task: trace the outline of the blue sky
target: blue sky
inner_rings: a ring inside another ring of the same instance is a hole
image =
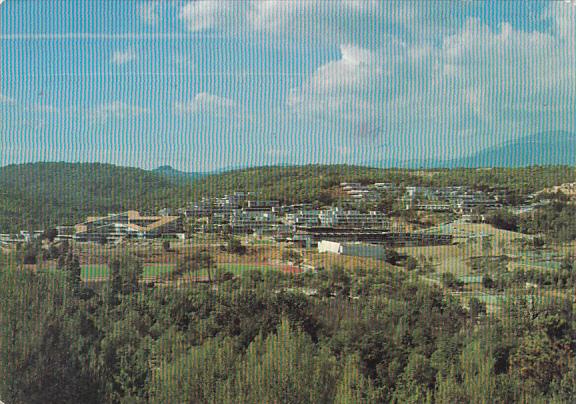
[[[326,163],[366,163],[382,161],[465,156],[483,148],[539,132],[556,130],[575,131],[576,114],[576,1],[540,2],[418,1],[383,2],[366,0],[332,1],[96,1],[6,0],[0,4],[0,165],[34,161],[96,161],[149,168],[169,164],[181,170],[196,171],[247,165]]]

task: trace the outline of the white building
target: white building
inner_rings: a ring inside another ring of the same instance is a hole
[[[368,213],[364,213],[354,210],[343,210],[339,208],[332,208],[332,209],[321,211],[319,215],[320,225],[333,227],[334,226],[368,228],[387,228],[389,224],[388,218],[381,212],[372,211]]]
[[[390,190],[395,190],[396,188],[395,184],[391,183],[376,183],[373,185],[375,189],[383,191]]]
[[[307,226],[318,226],[320,223],[319,216],[322,211],[318,210],[299,210],[298,212],[286,214],[284,218],[285,223],[290,225]]]
[[[267,209],[278,208],[280,205],[279,201],[275,200],[248,200],[247,203],[247,207],[250,208],[256,208]]]
[[[348,194],[352,199],[357,201],[366,200],[375,201],[379,199],[380,195],[378,191],[373,187],[365,186],[359,183],[341,183],[340,185],[342,190]]]

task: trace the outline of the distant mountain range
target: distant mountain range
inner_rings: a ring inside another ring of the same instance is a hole
[[[451,159],[418,159],[403,161],[393,161],[387,160],[367,163],[367,165],[384,168],[394,167],[407,168],[454,168],[507,167],[522,167],[540,165],[576,165],[576,133],[563,131],[549,131],[527,136],[508,142],[481,150],[468,156]]]
[[[448,167],[511,167],[541,165],[576,165],[576,133],[560,131],[544,132],[525,137],[500,145],[483,150],[471,156],[448,161]]]
[[[405,168],[409,169],[428,168],[466,168],[499,167],[505,168],[554,165],[569,165],[576,166],[576,132],[558,131],[549,131],[535,134],[519,138],[515,140],[484,149],[464,157],[448,158],[397,160],[390,159],[364,162],[359,165],[377,168]],[[244,165],[226,167],[212,171],[198,172],[186,172],[175,169],[167,164],[150,171],[166,178],[189,181],[194,180],[210,175],[220,174],[233,171],[251,168],[250,166]],[[276,167],[290,167],[292,164],[278,163]]]

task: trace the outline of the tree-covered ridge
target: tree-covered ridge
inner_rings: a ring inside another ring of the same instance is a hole
[[[232,193],[239,190],[257,193],[263,198],[279,200],[286,203],[298,203],[337,199],[340,182],[358,182],[364,184],[370,184],[378,182],[389,182],[401,186],[467,186],[482,190],[503,189],[517,195],[526,195],[554,185],[576,181],[576,171],[573,167],[563,166],[512,168],[472,169],[467,168],[418,170],[410,169],[384,169],[345,165],[310,165],[289,167],[264,167],[245,169],[202,178],[193,183],[193,195],[197,198],[204,196],[216,196]]]
[[[438,173],[423,180],[423,185],[439,186],[464,185],[483,190],[494,188],[502,188],[520,194],[529,194],[551,186],[576,181],[576,169],[571,166],[531,166],[533,167],[470,169],[464,168],[433,170],[430,171]]]
[[[91,214],[102,214],[129,209],[155,210],[169,204],[177,204],[183,202],[184,188],[159,175],[141,169],[94,163],[35,163],[0,167],[0,232],[7,232],[30,228],[35,229],[62,224],[73,224]]]
[[[545,167],[478,169],[439,169],[429,170],[383,169],[344,165],[315,165],[284,167],[263,167],[243,169],[201,177],[193,181],[182,181],[153,172],[140,169],[97,163],[32,163],[0,167],[0,232],[12,232],[24,229],[40,229],[60,224],[72,224],[84,219],[87,215],[102,214],[129,209],[153,211],[163,207],[181,208],[189,202],[203,197],[220,196],[238,191],[251,192],[259,198],[278,200],[284,203],[318,202],[322,204],[330,204],[343,196],[339,186],[340,182],[359,182],[365,184],[380,182],[390,182],[400,186],[418,185],[433,186],[462,185],[480,189],[502,188],[515,195],[524,195],[559,184],[576,181],[576,171],[571,167],[563,166]]]
[[[202,178],[193,183],[193,195],[197,198],[204,196],[218,196],[239,191],[253,192],[263,199],[269,199],[278,200],[284,203],[297,203],[330,200],[338,189],[341,182],[359,182],[367,184],[386,181],[400,183],[409,181],[413,176],[405,173],[366,167],[343,165],[310,165],[306,166],[283,167],[277,166],[253,168],[238,170]]]

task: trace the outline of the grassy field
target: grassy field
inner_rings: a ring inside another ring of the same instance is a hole
[[[403,247],[396,249],[401,253],[410,255],[418,259],[422,256],[433,261],[435,269],[438,273],[450,272],[457,276],[473,275],[469,262],[470,258],[484,255],[481,235],[488,236],[491,241],[490,255],[497,255],[518,253],[513,241],[520,238],[529,237],[522,234],[498,229],[488,224],[451,223],[451,224],[438,226],[427,230],[426,232],[452,234],[457,242],[453,245],[433,246],[421,246]]]
[[[440,273],[449,272],[459,276],[467,275],[471,273],[471,269],[467,261],[469,257],[477,253],[475,249],[468,245],[444,245],[442,246],[422,246],[402,247],[397,249],[398,252],[409,255],[419,260],[422,256],[432,260],[436,272]]]

